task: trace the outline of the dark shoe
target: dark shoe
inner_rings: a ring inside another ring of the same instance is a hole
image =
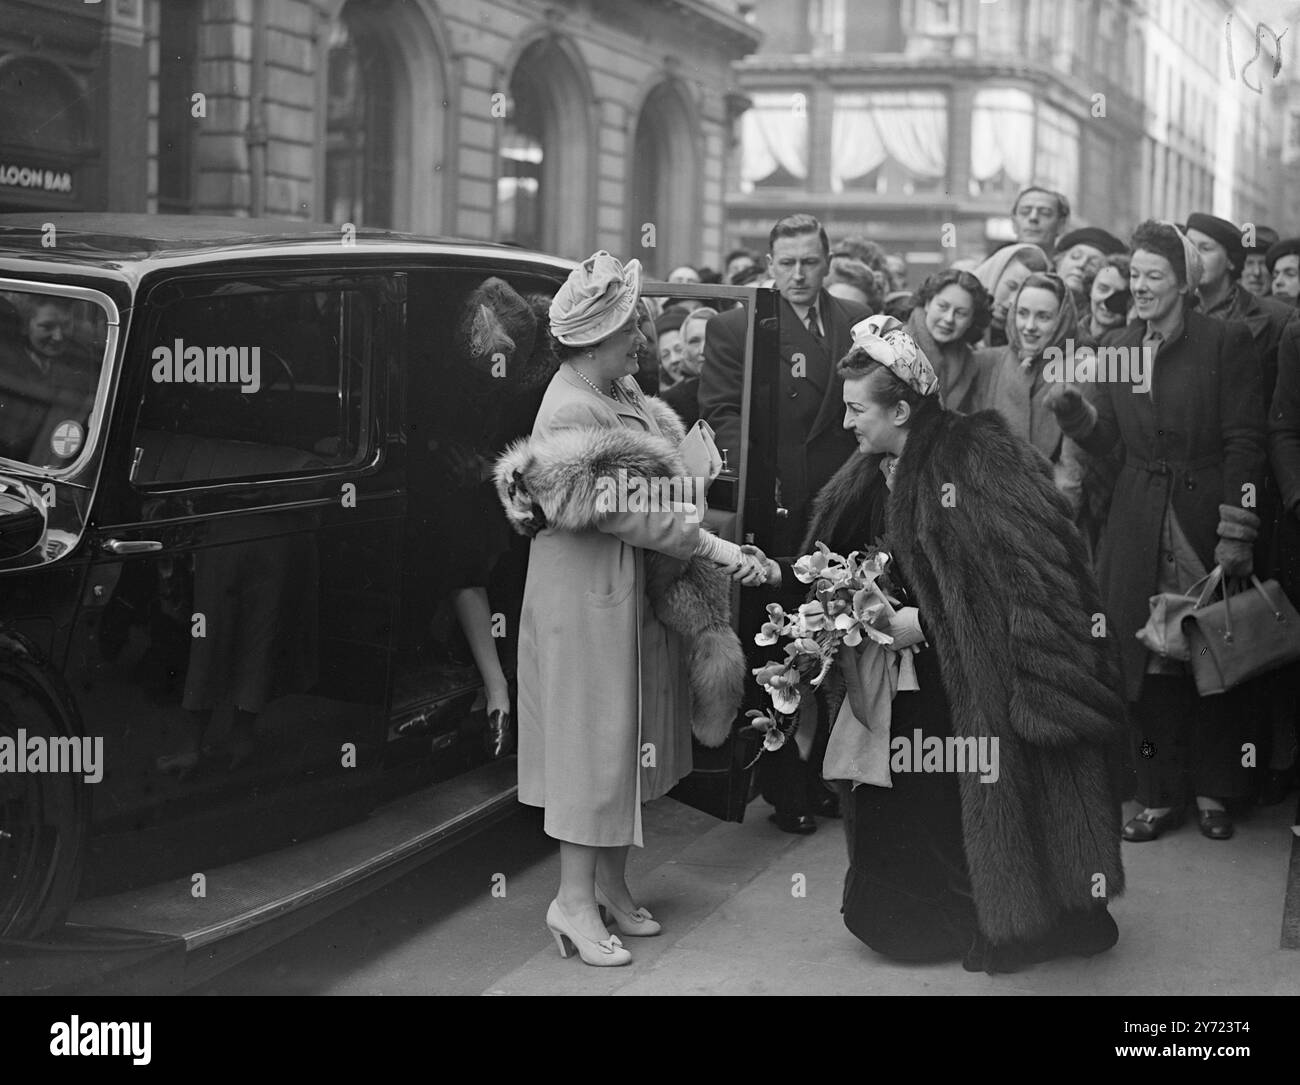
[[[1164,815],[1149,817],[1145,811],[1133,818],[1123,827],[1122,836],[1126,842],[1147,842],[1155,840],[1167,830],[1180,827],[1185,819],[1185,807],[1177,806],[1169,809]]]
[[[1259,791],[1257,802],[1262,806],[1277,805],[1284,801],[1288,793],[1296,784],[1297,773],[1296,766],[1283,770],[1268,770]]]
[[[1119,935],[1117,924],[1104,907],[1093,911],[1067,912],[1049,933],[1035,945],[1034,960],[1044,961],[1066,956],[1090,957],[1108,950],[1117,943]]]
[[[817,824],[813,817],[804,814],[792,815],[779,812],[775,812],[769,815],[769,820],[776,824],[782,831],[793,834],[806,835],[816,831]]]
[[[962,964],[966,972],[984,972],[990,975],[1019,972],[1034,961],[1026,943],[1019,941],[1004,943],[991,943],[981,933],[977,933],[970,948],[963,957]]]
[[[1234,835],[1235,829],[1232,819],[1225,810],[1198,810],[1199,826],[1201,833],[1208,838],[1218,840],[1228,840]]]

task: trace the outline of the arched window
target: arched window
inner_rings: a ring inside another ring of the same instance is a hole
[[[575,258],[587,255],[593,240],[591,185],[593,93],[576,53],[555,38],[545,38],[526,47],[510,73],[507,116],[501,131],[498,155],[495,234],[496,238]]]
[[[544,244],[541,213],[544,157],[545,123],[542,107],[542,90],[532,84],[530,71],[520,68],[511,82],[507,116],[501,138],[497,193],[498,216],[497,239],[539,250]]]
[[[633,156],[629,165],[628,252],[638,255],[650,273],[665,276],[675,265],[696,262],[701,254],[696,212],[701,201],[693,114],[683,93],[670,82],[660,84],[647,96],[638,115],[633,141]],[[654,226],[654,247],[645,244],[647,225]]]
[[[354,4],[348,3],[332,26],[329,45],[326,138],[325,216],[329,221],[385,228],[393,226],[393,123],[394,113],[392,63],[373,36],[349,17]]]

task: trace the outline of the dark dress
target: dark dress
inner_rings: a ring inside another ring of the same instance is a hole
[[[965,957],[980,938],[963,843],[959,787],[954,773],[893,773],[893,788],[839,784],[849,857],[842,903],[845,926],[859,939],[884,956],[913,963]],[[938,666],[937,647],[931,640],[914,656],[919,690],[898,693],[893,703],[891,738],[904,735],[911,744],[915,731],[942,739],[952,734],[949,705]],[[819,539],[837,553],[846,554],[885,536],[885,487],[875,487],[864,506],[842,520],[834,537]],[[788,609],[802,603],[809,588],[795,579],[790,563],[782,561],[782,594]],[[902,604],[911,605],[906,587],[895,564],[889,576]],[[824,716],[838,708],[838,692],[833,692],[818,706]]]

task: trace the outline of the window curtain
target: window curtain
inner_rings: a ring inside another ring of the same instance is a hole
[[[806,180],[808,171],[808,124],[806,103],[792,94],[754,95],[754,105],[741,116],[741,151],[740,178],[742,191],[748,192],[780,169],[800,180]]]
[[[993,88],[978,91],[974,100],[971,122],[971,170],[973,179],[981,183],[989,181],[1003,171],[1017,188],[1030,183],[1033,163],[1034,128],[1034,108],[1032,99],[1026,92],[1012,88]]]
[[[1081,136],[1078,122],[1068,115],[1052,107],[1040,104],[1038,115],[1038,134],[1035,177],[1062,192],[1073,202],[1077,197],[1079,170],[1079,151]]]
[[[847,182],[870,173],[891,158],[913,176],[925,179],[943,178],[947,171],[948,112],[946,96],[939,92],[909,91],[866,94],[849,94],[836,96],[832,128],[831,187],[833,192],[842,192]]]

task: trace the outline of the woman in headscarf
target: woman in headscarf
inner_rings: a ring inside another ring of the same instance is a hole
[[[1012,300],[1030,273],[1050,271],[1050,263],[1045,253],[1037,245],[1026,243],[1007,244],[990,256],[974,270],[974,274],[988,292],[992,300],[993,313],[986,342],[986,346],[1002,346],[1007,342],[1007,318]]]
[[[730,730],[743,686],[744,656],[730,622],[728,582],[715,566],[755,573],[758,566],[735,546],[700,529],[702,495],[691,485],[678,450],[684,431],[671,407],[643,395],[635,381],[642,343],[637,310],[642,268],[636,259],[624,265],[602,250],[574,270],[551,303],[549,318],[561,363],[544,396],[530,438],[513,444],[496,463],[497,490],[512,527],[533,537],[523,601],[518,656],[518,754],[520,802],[545,809],[545,831],[560,841],[560,885],[546,918],[563,956],[572,943],[588,965],[625,965],[632,958],[605,926],[597,905],[609,910],[622,936],[655,935],[661,926],[634,898],[624,878],[629,845],[642,846],[641,804],[664,794],[692,769],[691,728],[707,744],[720,745]]]
[[[965,415],[943,408],[933,367],[898,323],[873,317],[854,327],[854,347],[841,362],[846,427],[856,435],[860,449],[818,495],[804,550],[821,541],[843,555],[883,537],[901,606],[889,625],[895,649],[916,647],[914,690],[866,690],[842,712],[842,694],[827,690],[828,708],[839,727],[888,733],[888,744],[868,748],[844,802],[850,857],[843,906],[846,926],[862,941],[887,957],[914,962],[961,958],[967,970],[1008,971],[1054,956],[1104,952],[1119,937],[1106,901],[1123,890],[1117,785],[1122,765],[1123,711],[1111,641],[1091,635],[1100,601],[1083,546],[1042,458],[992,411]],[[787,562],[768,562],[768,584],[790,590],[793,570]]]
[[[972,410],[978,369],[971,344],[980,340],[992,317],[991,298],[978,279],[969,272],[949,268],[929,276],[918,291],[907,325],[908,331],[927,358],[931,359],[938,377],[941,401],[946,408],[966,412]]]
[[[1059,275],[1033,272],[1013,298],[1007,318],[1008,345],[979,351],[976,356],[981,375],[973,395],[974,408],[999,410],[1017,436],[1033,445],[1051,463],[1056,486],[1069,502],[1073,516],[1083,507],[1083,482],[1086,464],[1081,448],[1064,436],[1053,412],[1044,403],[1060,372],[1071,371],[1063,363],[1066,354],[1074,351],[1077,323],[1072,294]],[[1049,351],[1059,352],[1057,366],[1049,367],[1044,356]]]
[[[1263,486],[1266,456],[1265,422],[1259,360],[1247,325],[1204,317],[1190,307],[1202,272],[1199,251],[1174,225],[1147,220],[1133,234],[1130,282],[1137,316],[1110,344],[1132,358],[1143,357],[1149,391],[1139,395],[1131,384],[1096,382],[1089,401],[1070,385],[1059,385],[1046,399],[1067,434],[1095,457],[1119,450],[1123,457],[1098,551],[1098,575],[1112,629],[1119,642],[1124,668],[1124,688],[1135,725],[1137,796],[1145,808],[1124,827],[1124,840],[1146,843],[1182,823],[1189,798],[1195,795],[1201,833],[1212,839],[1229,839],[1235,830],[1225,803],[1249,795],[1249,770],[1242,765],[1242,749],[1252,726],[1240,689],[1200,699],[1188,666],[1148,651],[1135,636],[1147,621],[1151,595],[1185,591],[1219,564],[1227,576],[1248,576],[1260,521],[1253,509]]]

